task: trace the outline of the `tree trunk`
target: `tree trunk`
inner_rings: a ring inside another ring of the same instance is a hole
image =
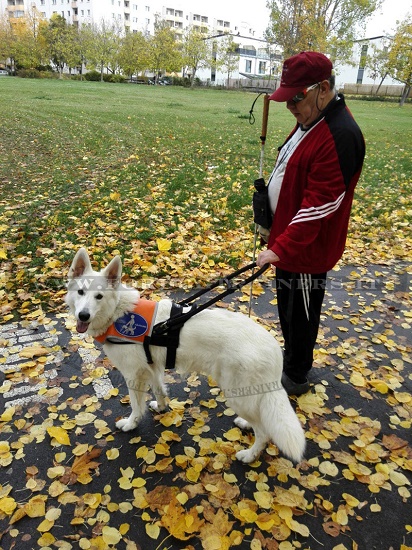
[[[406,84],[400,100],[399,106],[402,107],[404,104],[411,90],[411,86]]]
[[[192,74],[191,77],[191,87],[193,88],[195,85],[195,79],[196,69],[194,69]]]
[[[378,95],[379,90],[383,83],[388,73],[386,73],[382,78],[380,82],[376,91],[375,95]]]

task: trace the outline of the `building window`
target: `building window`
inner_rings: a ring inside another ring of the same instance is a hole
[[[265,74],[266,72],[266,62],[260,61],[259,64],[259,74]]]
[[[245,71],[247,73],[251,73],[252,65],[252,61],[250,60],[246,60],[246,64]]]
[[[361,51],[361,55],[359,63],[357,78],[357,84],[362,84],[365,69],[367,56],[368,48],[368,44],[363,44],[362,47]]]

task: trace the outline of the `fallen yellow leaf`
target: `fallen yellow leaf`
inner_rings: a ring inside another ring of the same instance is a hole
[[[169,251],[172,245],[172,243],[170,240],[161,238],[158,238],[157,241],[157,246],[159,251],[164,252]]]
[[[63,445],[70,445],[70,439],[68,434],[67,431],[60,427],[57,427],[54,426],[47,428],[47,431],[50,436],[50,437],[54,438],[57,442]]]
[[[159,537],[160,531],[160,527],[156,524],[146,524],[145,527],[146,532],[149,537],[155,540]]]
[[[113,527],[109,527],[107,525],[103,527],[102,532],[102,537],[105,543],[109,545],[115,545],[119,543],[122,538],[122,534],[119,531],[119,530]]]

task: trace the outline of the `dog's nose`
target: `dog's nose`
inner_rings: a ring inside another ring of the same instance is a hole
[[[83,322],[87,322],[90,318],[90,313],[87,311],[81,311],[79,314],[79,320]]]

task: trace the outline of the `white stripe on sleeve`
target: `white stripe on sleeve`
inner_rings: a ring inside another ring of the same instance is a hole
[[[342,202],[345,195],[345,191],[333,202],[331,202],[319,207],[312,207],[304,209],[299,210],[295,217],[294,217],[290,223],[291,224],[319,219],[325,217],[331,213],[335,212],[340,206]]]

